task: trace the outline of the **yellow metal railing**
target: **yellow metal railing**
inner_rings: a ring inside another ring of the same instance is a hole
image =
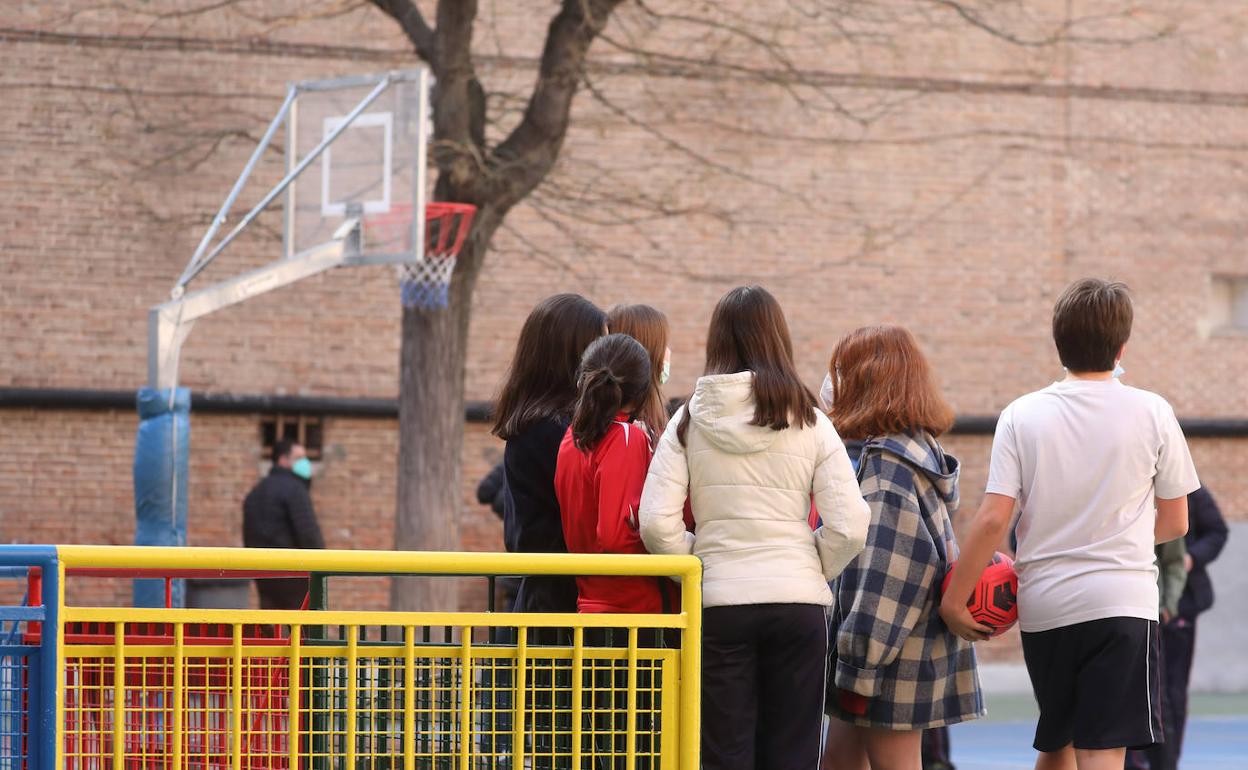
[[[69,770],[150,769],[473,770],[484,768],[667,770],[698,767],[701,626],[700,563],[691,557],[423,553],[62,546],[58,549],[62,603],[56,630],[62,675],[56,695],[61,738],[57,766]],[[681,612],[661,615],[531,614],[491,612],[402,612],[149,609],[64,606],[65,579],[120,571],[154,575],[277,573],[414,576],[529,575],[671,576],[681,582]]]

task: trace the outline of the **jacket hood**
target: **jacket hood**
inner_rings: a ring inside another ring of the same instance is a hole
[[[735,454],[748,454],[767,450],[775,441],[779,432],[769,427],[749,424],[754,418],[753,373],[748,371],[734,374],[702,376],[698,381],[688,407],[692,421],[709,441],[722,451]]]
[[[925,431],[914,433],[902,433],[870,438],[862,444],[862,452],[878,449],[896,456],[926,476],[951,510],[956,506],[959,495],[958,483],[959,463],[955,456],[946,453],[935,439]]]

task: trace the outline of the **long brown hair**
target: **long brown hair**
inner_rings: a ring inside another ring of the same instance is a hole
[[[648,353],[650,365],[650,386],[644,402],[637,411],[637,415],[656,436],[664,431],[668,422],[668,415],[662,394],[660,380],[668,347],[669,327],[667,318],[661,311],[644,304],[618,305],[607,312],[607,326],[612,334],[626,334],[638,341]]]
[[[604,437],[617,414],[626,406],[637,406],[647,394],[651,380],[649,353],[636,339],[624,334],[611,334],[594,341],[586,350],[578,374],[578,394],[571,426],[575,446],[583,451],[592,451]]]
[[[842,438],[857,439],[920,430],[939,436],[953,426],[954,411],[940,393],[930,366],[913,335],[903,327],[885,325],[858,328],[841,339],[834,350],[830,364],[834,385],[834,399],[829,415]]]
[[[531,311],[522,328],[507,378],[498,399],[492,433],[505,440],[515,437],[535,423],[548,418],[569,419],[577,397],[576,376],[583,352],[592,342],[603,334],[606,318],[600,309],[583,297],[575,294],[558,294],[543,300]]]
[[[793,359],[791,337],[783,311],[775,297],[759,285],[735,288],[720,299],[713,313],[708,332],[705,375],[711,375],[753,371],[754,416],[750,424],[782,431],[791,425],[812,426],[816,423],[816,399],[797,374]],[[678,428],[678,437],[684,445],[691,415],[687,407]]]

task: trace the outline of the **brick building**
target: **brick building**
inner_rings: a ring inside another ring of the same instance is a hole
[[[765,47],[714,24],[694,25],[625,8],[598,45],[559,170],[538,195],[515,210],[498,237],[477,291],[469,357],[468,399],[488,402],[497,388],[522,318],[536,301],[555,290],[580,291],[602,305],[641,300],[665,309],[674,324],[672,396],[687,393],[701,367],[705,325],[722,291],[748,280],[767,284],[787,307],[802,371],[816,387],[837,336],[863,323],[903,322],[920,336],[964,425],[983,426],[1014,397],[1060,375],[1047,327],[1052,301],[1067,281],[1086,275],[1118,276],[1134,288],[1138,320],[1126,361],[1127,381],[1163,393],[1187,423],[1200,473],[1233,518],[1248,516],[1248,260],[1243,249],[1248,229],[1248,9],[1208,0],[1153,4],[1152,16],[1102,14],[1088,2],[1029,3],[1029,15],[962,18],[937,4],[881,4],[880,18],[856,18],[838,30],[831,17],[779,18]],[[132,540],[133,389],[145,379],[145,310],[165,297],[290,81],[409,66],[413,61],[393,23],[371,8],[315,3],[237,3],[210,10],[171,0],[147,10],[19,2],[0,32],[0,395],[0,541],[126,543]],[[398,424],[385,410],[359,405],[397,396],[400,306],[393,272],[376,267],[323,275],[199,322],[183,353],[181,381],[216,402],[192,413],[190,540],[196,545],[235,545],[240,539],[240,501],[262,471],[264,423],[279,418],[272,397],[288,397],[281,414],[321,434],[321,461],[312,493],[331,547],[391,548]],[[526,1],[483,7],[476,40],[492,108],[506,124],[532,80],[550,4]],[[472,499],[471,488],[502,452],[483,423],[469,422],[464,451],[463,547],[500,548],[499,522]],[[973,507],[983,487],[990,437],[972,429],[946,441],[965,464],[963,500]],[[277,256],[277,246],[259,230],[226,253],[205,278],[219,278]],[[272,153],[259,170],[259,185],[277,180],[283,160]],[[383,584],[359,587],[365,605],[387,601]],[[316,406],[317,396],[353,401],[354,408]],[[629,48],[667,52],[657,65]]]

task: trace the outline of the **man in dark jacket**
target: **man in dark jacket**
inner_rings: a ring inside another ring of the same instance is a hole
[[[243,504],[243,539],[245,547],[278,548],[324,548],[324,543],[309,493],[311,466],[303,446],[289,440],[279,440],[273,447],[271,471],[247,496]],[[262,609],[300,609],[308,590],[308,582],[305,578],[258,579],[257,584]]]
[[[1228,528],[1212,495],[1203,487],[1188,495],[1189,527],[1185,540],[1187,576],[1186,585],[1179,601],[1177,615],[1161,626],[1164,686],[1163,699],[1163,719],[1165,742],[1147,750],[1150,770],[1177,770],[1187,716],[1188,688],[1196,637],[1196,618],[1213,605],[1214,591],[1205,567],[1220,554],[1228,535]]]

